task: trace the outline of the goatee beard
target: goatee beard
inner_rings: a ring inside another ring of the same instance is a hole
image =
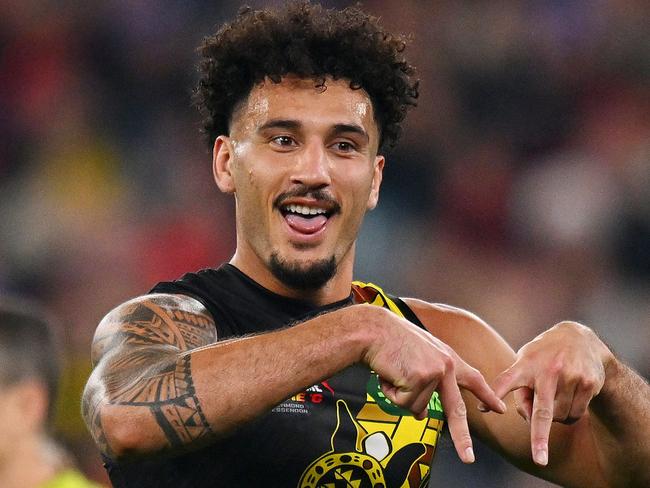
[[[328,259],[324,259],[305,265],[298,263],[290,263],[280,258],[277,252],[273,252],[270,257],[270,268],[273,275],[286,286],[292,289],[299,290],[311,291],[319,289],[325,285],[335,275],[337,267],[334,255]]]

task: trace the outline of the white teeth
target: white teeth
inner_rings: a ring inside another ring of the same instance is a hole
[[[312,215],[325,214],[326,210],[321,208],[317,208],[304,206],[300,205],[293,204],[286,206],[286,210],[292,213],[296,213],[304,215]]]

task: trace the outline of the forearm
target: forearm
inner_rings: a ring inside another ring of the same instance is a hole
[[[179,449],[225,433],[267,411],[291,395],[359,361],[363,354],[365,336],[349,325],[353,313],[358,325],[359,315],[379,311],[376,307],[359,306],[328,313],[285,330],[221,342],[187,351],[169,351],[152,348],[107,359],[88,385],[100,385],[87,394],[88,398],[94,397],[99,416],[92,424],[96,425],[95,438],[108,455],[116,457],[159,451],[168,448]],[[137,367],[138,363],[147,367]]]
[[[365,337],[359,333],[357,318],[353,327],[352,315],[359,314],[359,310],[342,310],[321,316],[302,324],[278,332],[245,338],[229,343],[206,348],[192,353],[193,363],[198,374],[193,377],[197,392],[205,406],[206,417],[215,432],[225,432],[260,415],[295,393],[303,390],[361,360],[366,344]]]
[[[606,476],[614,486],[650,486],[650,387],[646,381],[636,373],[618,360],[613,360],[606,369],[606,378],[602,390],[590,403],[590,414],[595,444],[598,450],[599,462]]]

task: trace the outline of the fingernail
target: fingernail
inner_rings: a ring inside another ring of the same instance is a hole
[[[506,403],[501,400],[499,402],[499,405],[501,409],[501,413],[505,413],[507,409]]]
[[[473,463],[475,460],[475,456],[472,447],[468,447],[465,451],[465,461],[468,463]]]
[[[489,409],[485,404],[481,403],[479,403],[478,406],[478,410],[482,412],[488,412],[489,410]]]
[[[542,449],[536,451],[534,458],[535,462],[539,465],[546,466],[548,463],[548,454],[546,450]]]

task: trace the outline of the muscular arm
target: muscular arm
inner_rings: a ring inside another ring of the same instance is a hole
[[[650,391],[646,382],[617,360],[608,368],[604,385],[599,394],[593,398],[585,415],[569,426],[554,422],[550,434],[549,465],[545,467],[532,463],[531,442],[531,425],[520,416],[512,394],[505,398],[509,410],[505,415],[485,414],[478,411],[478,403],[473,396],[464,394],[472,431],[519,467],[530,473],[566,486],[647,486],[650,473],[650,431]],[[452,307],[433,305],[416,300],[406,300],[409,305],[432,333],[451,346],[462,358],[481,371],[489,383],[493,384],[499,375],[516,361],[517,355],[497,333],[474,315]]]
[[[119,458],[169,449],[178,450],[197,446],[259,416],[293,394],[358,362],[363,362],[379,374],[385,394],[398,405],[409,410],[418,418],[424,418],[434,388],[439,390],[445,410],[457,413],[449,416],[449,428],[458,453],[463,461],[472,462],[473,456],[462,400],[457,381],[493,410],[501,411],[505,408],[480,373],[460,359],[449,347],[418,327],[384,308],[370,305],[354,305],[324,314],[287,329],[218,342],[213,322],[199,302],[180,295],[150,295],[127,302],[107,315],[97,329],[93,347],[93,361],[96,365],[83,394],[83,415],[96,442],[107,456]]]
[[[600,463],[612,483],[618,486],[650,486],[650,387],[645,380],[620,361],[615,360],[607,369],[605,382],[601,391],[592,401],[590,405],[591,423]]]
[[[344,317],[353,307],[322,316],[288,329],[256,336],[218,342],[214,322],[200,303],[192,298],[176,295],[149,295],[127,302],[107,315],[97,328],[92,351],[95,368],[83,394],[83,415],[92,435],[102,451],[112,458],[195,445],[228,431],[268,410],[292,394],[358,361],[362,355],[363,347],[359,334],[345,325]],[[371,307],[355,306],[358,315]],[[265,389],[256,387],[263,378]]]

